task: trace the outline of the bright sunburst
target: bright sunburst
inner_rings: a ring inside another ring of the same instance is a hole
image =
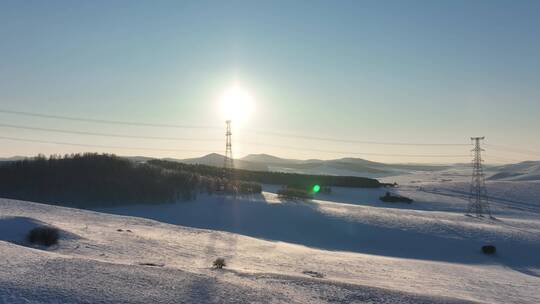
[[[234,121],[236,123],[240,123],[246,120],[250,115],[253,111],[254,107],[254,101],[252,95],[245,89],[239,85],[234,85],[227,89],[222,95],[219,100],[220,111],[225,119]]]

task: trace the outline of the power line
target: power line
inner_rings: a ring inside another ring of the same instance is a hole
[[[524,159],[518,160],[520,159],[510,158],[504,157],[494,156],[490,154],[486,154],[484,151],[484,158],[487,160],[496,160],[506,163],[510,163],[514,162],[516,163],[524,161],[522,160]]]
[[[141,147],[118,146],[112,145],[105,145],[85,144],[75,143],[56,141],[50,141],[34,139],[19,138],[11,137],[0,136],[0,139],[8,140],[13,141],[26,142],[47,144],[64,145],[70,146],[87,147],[95,148],[114,149],[140,150],[152,151],[171,152],[187,152],[206,153],[210,153],[214,151],[202,150],[176,149],[161,149]]]
[[[4,113],[17,115],[75,121],[106,124],[138,126],[149,127],[177,128],[200,129],[221,129],[221,127],[166,124],[148,123],[129,121],[108,120],[48,114],[0,109],[0,113]],[[98,132],[93,132],[37,127],[0,123],[0,127],[59,133],[108,137],[159,140],[185,141],[206,142],[220,142],[221,138],[210,139],[179,137],[146,136]],[[318,141],[337,142],[359,144],[381,145],[404,146],[467,146],[470,144],[452,143],[429,143],[395,142],[367,141],[338,138],[321,137],[289,133],[283,133],[270,131],[252,130],[242,130],[250,133],[261,134],[286,138],[291,138]],[[427,154],[423,155],[403,154],[367,153],[348,151],[327,150],[258,143],[248,142],[240,142],[241,144],[258,145],[302,151],[307,151],[325,153],[376,156],[399,157],[451,158],[456,157],[468,157],[468,155],[450,154]],[[46,143],[108,148],[132,149],[131,147],[115,146],[105,146],[42,141],[38,140],[29,140],[21,139],[18,141],[29,141]],[[540,155],[540,152],[525,150],[490,144],[489,146],[502,150],[512,151],[525,154]],[[168,151],[187,151],[189,150],[159,149],[139,148],[135,147],[134,149],[141,150]],[[16,140],[13,137],[8,139]],[[199,151],[202,152],[211,152],[209,151]]]
[[[57,129],[45,128],[6,124],[0,124],[0,127],[4,127],[17,129],[30,130],[68,134],[98,136],[120,138],[148,139],[157,140],[195,141],[218,142],[222,141],[219,139],[208,139],[188,138],[166,137],[144,136],[104,133]],[[340,154],[362,155],[377,156],[413,157],[434,157],[438,158],[443,157],[443,158],[460,157],[468,157],[468,155],[451,155],[447,154],[441,155],[421,155],[399,154],[370,153],[366,153],[349,151],[343,151],[331,150],[317,149],[289,146],[249,142],[240,141],[239,144],[259,145],[293,150]]]
[[[78,117],[58,115],[54,115],[19,111],[14,111],[10,110],[0,109],[0,113],[19,115],[25,116],[46,118],[75,121],[106,124],[121,125],[139,126],[150,127],[173,128],[194,129],[222,129],[219,127],[207,126],[185,125],[168,124],[148,123],[137,122],[129,121],[111,120],[97,119]]]
[[[183,152],[211,153],[215,151],[205,150],[175,149],[161,149],[141,147],[122,146],[114,145],[104,145],[86,144],[56,141],[52,141],[32,139],[9,137],[1,136],[0,139],[15,141],[49,144],[73,146],[97,148],[116,149],[141,150],[150,151]],[[278,145],[262,144],[268,146],[286,149],[304,151],[326,153],[350,155],[375,156],[390,157],[407,157],[416,158],[420,157],[427,158],[445,158],[468,157],[470,156],[468,155],[435,154],[395,154],[377,153],[361,152],[345,151],[329,150],[295,147]],[[257,144],[255,143],[243,142],[243,144]],[[489,157],[493,158],[501,159],[497,157]]]
[[[392,142],[370,141],[356,140],[350,139],[322,137],[295,134],[291,133],[284,133],[268,131],[252,130],[245,130],[248,132],[260,134],[264,134],[279,137],[301,139],[334,142],[350,143],[363,144],[382,145],[405,146],[469,146],[469,144],[459,143],[423,143],[401,142]]]
[[[519,149],[517,148],[500,145],[488,144],[484,144],[487,146],[491,147],[492,149],[501,150],[505,151],[518,153],[523,154],[539,156],[540,158],[540,152],[536,151],[529,150],[523,149]]]
[[[137,147],[110,145],[104,145],[86,144],[56,141],[52,141],[33,139],[0,136],[0,139],[15,141],[47,144],[66,145],[70,146],[89,147],[97,148],[116,149],[142,150],[151,151],[181,152],[188,152],[211,153],[216,151],[202,150],[170,149],[161,149],[141,147]],[[281,148],[316,152],[352,155],[378,156],[399,157],[419,157],[430,158],[430,157],[439,158],[469,157],[469,155],[422,155],[400,154],[367,153],[346,151],[322,150],[318,149],[300,148],[296,147],[278,146]],[[269,146],[275,146],[274,144]]]
[[[269,144],[262,144],[250,142],[240,142],[244,144],[259,145],[273,147],[294,150],[306,151],[315,152],[329,153],[340,154],[361,155],[376,156],[384,156],[407,157],[433,157],[437,158],[441,157],[441,158],[464,157],[471,157],[467,154],[460,155],[454,154],[456,155],[446,154],[429,154],[425,155],[407,154],[391,154],[362,152],[344,151],[330,150],[318,149],[295,147],[288,146]]]
[[[171,128],[198,129],[204,129],[221,130],[221,127],[213,126],[204,126],[184,125],[168,124],[148,123],[128,121],[110,120],[88,118],[48,114],[0,109],[0,113],[36,117],[55,119],[62,120],[77,121],[94,123],[122,125],[150,127]],[[403,142],[391,142],[369,141],[330,137],[322,137],[307,135],[259,130],[252,130],[246,129],[245,132],[257,134],[288,138],[300,139],[316,141],[338,142],[345,143],[362,144],[379,145],[402,146],[468,146],[468,144],[462,143],[425,143]]]
[[[59,133],[70,134],[84,135],[99,136],[107,137],[124,138],[143,139],[162,140],[187,141],[193,141],[216,142],[221,142],[221,139],[210,139],[190,138],[168,137],[145,136],[121,134],[107,133],[91,132],[70,130],[58,129],[35,127],[25,126],[9,124],[4,124],[0,123],[0,127],[4,127],[8,128],[30,130]]]

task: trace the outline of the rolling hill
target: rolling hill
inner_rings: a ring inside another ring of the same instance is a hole
[[[518,163],[500,166],[490,169],[497,172],[488,178],[491,180],[519,181],[529,181],[540,180],[540,161],[526,161]]]
[[[224,163],[225,156],[216,153],[212,153],[201,157],[185,159],[173,159],[167,158],[163,160],[179,162],[189,164],[197,164],[218,167],[222,167]],[[234,162],[235,168],[239,169],[259,171],[268,171],[268,167],[263,163],[258,163],[240,159],[235,159]]]
[[[370,161],[359,158],[344,158],[329,160],[321,160],[315,159],[305,160],[285,159],[265,154],[249,154],[241,160],[266,165],[270,171],[311,174],[341,175],[350,176],[379,177],[403,174],[413,171],[430,171],[443,170],[449,168],[449,166],[409,164],[388,164]]]

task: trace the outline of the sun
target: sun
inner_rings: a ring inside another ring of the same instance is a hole
[[[219,100],[220,111],[223,117],[227,120],[231,120],[235,123],[240,123],[246,121],[252,113],[254,108],[254,101],[252,95],[244,88],[239,85],[233,85],[224,91]]]

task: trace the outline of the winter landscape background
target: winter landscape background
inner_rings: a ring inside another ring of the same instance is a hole
[[[331,194],[316,194],[314,200],[302,201],[282,200],[276,195],[279,185],[264,185],[262,194],[238,196],[200,194],[195,200],[159,204],[104,207],[82,210],[7,199],[1,199],[0,244],[6,264],[0,271],[0,298],[7,303],[68,303],[95,302],[165,303],[170,302],[246,303],[259,302],[288,303],[466,303],[537,303],[540,298],[537,287],[540,282],[540,259],[537,254],[540,248],[539,181],[535,178],[536,162],[520,164],[490,168],[487,185],[494,219],[466,216],[470,169],[463,165],[422,168],[386,165],[385,170],[400,170],[399,174],[382,177],[381,182],[398,183],[397,188],[350,188],[332,187]],[[25,237],[30,229],[39,225],[50,225],[61,229],[61,239],[57,246],[42,248],[29,245]],[[379,198],[387,191],[412,198],[411,204],[381,202]],[[217,257],[225,257],[228,266],[222,271],[211,269],[211,262]],[[497,255],[484,255],[480,249],[485,244],[496,244]],[[250,156],[251,161],[266,160],[268,156]],[[362,164],[366,161],[348,159]]]
[[[226,0],[138,1],[0,0],[0,304],[119,303],[437,303],[540,304],[540,0],[334,0]]]

